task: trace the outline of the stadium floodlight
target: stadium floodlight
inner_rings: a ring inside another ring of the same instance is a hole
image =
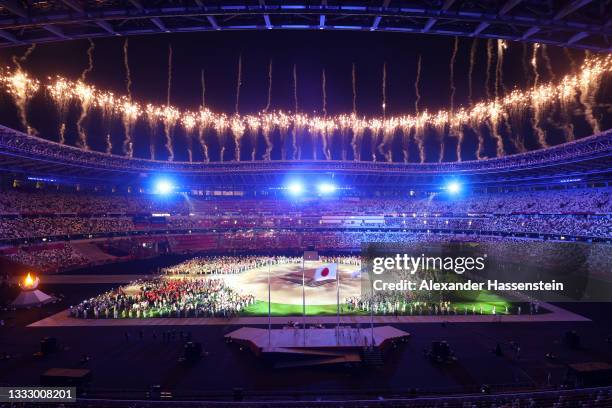
[[[304,187],[302,183],[298,182],[291,182],[287,187],[287,191],[288,189],[289,193],[296,196],[302,194],[304,191]]]
[[[165,195],[169,194],[174,190],[175,186],[168,180],[162,179],[163,180],[158,180],[155,185],[155,192],[156,194]]]
[[[336,191],[336,187],[334,184],[328,183],[322,183],[318,185],[318,190],[320,194],[330,194]]]
[[[461,191],[461,187],[460,183],[456,182],[457,181],[452,181],[447,184],[446,189],[449,193],[454,194],[456,194],[460,192]]]

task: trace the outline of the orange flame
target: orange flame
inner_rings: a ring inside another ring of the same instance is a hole
[[[34,284],[34,280],[31,275],[32,274],[28,273],[23,282],[23,286],[28,288],[33,286]]]

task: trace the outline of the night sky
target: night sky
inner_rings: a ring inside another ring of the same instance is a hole
[[[322,113],[321,71],[326,70],[328,114],[350,113],[352,109],[351,66],[355,63],[357,76],[357,110],[359,115],[382,116],[382,65],[387,64],[387,114],[414,113],[415,92],[414,85],[419,54],[422,59],[420,109],[436,110],[450,107],[449,63],[454,43],[454,37],[426,36],[407,34],[371,32],[283,31],[242,31],[238,32],[215,32],[129,37],[129,59],[131,70],[133,99],[141,103],[152,102],[161,104],[166,102],[169,44],[173,49],[173,61],[171,103],[183,109],[197,109],[202,102],[201,69],[205,72],[206,106],[214,111],[234,113],[235,107],[238,60],[242,55],[242,82],[239,110],[242,114],[261,111],[266,105],[268,89],[268,63],[273,60],[272,109],[293,110],[293,65],[297,65],[299,111]],[[87,65],[88,41],[70,41],[38,46],[23,65],[24,69],[38,78],[59,74],[75,80]],[[95,39],[94,67],[86,82],[125,95],[125,72],[123,62],[123,38]],[[503,85],[509,90],[515,87],[523,88],[534,82],[528,60],[531,55],[531,44],[509,43],[503,63]],[[557,78],[571,71],[571,56],[578,66],[585,56],[584,51],[547,47],[553,78],[543,58],[539,59],[540,83]],[[468,72],[470,49],[474,40],[460,37],[455,67],[455,107],[468,104]],[[30,120],[42,136],[57,141],[57,117],[51,104],[40,96],[30,104]],[[486,40],[479,39],[473,77],[473,97],[476,102],[485,98]],[[11,100],[3,94],[0,98],[0,112],[3,124],[21,129]],[[135,157],[148,157],[146,125],[140,123],[136,128]],[[98,137],[94,114],[89,124],[92,148],[104,151],[102,134]],[[25,47],[0,50],[2,65],[11,65],[11,55],[23,55]],[[590,131],[580,118],[575,118],[576,137],[587,135]],[[491,66],[491,95],[495,81],[496,44],[493,40],[493,58]],[[180,134],[177,138],[177,160],[185,160]],[[76,135],[75,125],[68,125],[67,142],[72,143]],[[119,154],[122,134],[114,134],[117,143],[114,152]],[[550,136],[553,144],[563,141],[552,129]],[[466,136],[466,144],[474,143],[473,137]],[[605,123],[608,119],[603,109],[600,114]],[[604,87],[601,92],[609,97],[610,92]],[[463,160],[475,158],[467,152]],[[194,160],[200,160],[199,153],[194,153]],[[439,155],[431,152],[431,161]]]

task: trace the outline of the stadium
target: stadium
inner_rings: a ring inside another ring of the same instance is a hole
[[[610,11],[605,2],[482,1],[240,2],[231,5],[209,2],[69,1],[0,2],[0,292],[0,406],[150,407],[157,406],[375,407],[607,406],[612,403],[612,327],[609,316],[612,293],[612,168]]]

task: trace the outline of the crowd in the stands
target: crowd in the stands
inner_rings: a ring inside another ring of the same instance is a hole
[[[300,201],[278,199],[205,199],[201,197],[176,194],[168,196],[134,193],[104,193],[37,190],[33,191],[11,189],[0,193],[0,214],[31,215],[67,214],[98,215],[132,215],[156,213],[180,214],[203,213],[213,216],[241,216],[254,217],[264,215],[291,216],[298,215],[304,216],[325,214],[350,215],[379,215],[439,213],[464,214],[472,213],[487,214],[610,214],[612,210],[611,188],[593,188],[587,189],[525,191],[479,194],[470,196],[449,198],[443,194],[400,198],[348,198],[340,200]]]
[[[165,237],[171,252],[190,252],[199,250],[298,250],[311,247],[321,250],[358,249],[363,241],[409,241],[415,234],[500,236],[554,239],[612,239],[612,188],[603,188],[494,193],[461,196],[450,198],[443,194],[400,198],[367,198],[347,197],[336,199],[306,200],[227,198],[210,199],[180,194],[163,197],[138,193],[124,194],[113,193],[28,191],[20,189],[10,189],[0,194],[0,240],[10,247],[25,247],[5,255],[15,261],[51,270],[86,264],[87,260],[66,244],[60,249],[49,249],[39,255],[27,250],[27,245],[81,239],[104,238],[144,233]],[[206,237],[187,244],[176,237],[200,235]]]
[[[70,244],[55,244],[47,246],[38,246],[34,248],[25,247],[16,249],[10,253],[3,255],[12,261],[23,265],[27,265],[46,272],[54,272],[88,264],[91,261],[79,252]]]
[[[301,202],[286,200],[266,200],[234,199],[207,200],[179,195],[169,198],[138,194],[132,195],[103,195],[7,191],[0,195],[0,239],[7,240],[42,237],[103,235],[125,233],[131,231],[197,231],[217,229],[299,228],[314,229],[384,229],[484,231],[507,233],[554,234],[587,237],[611,237],[612,197],[610,188],[601,189],[498,193],[477,195],[453,199],[434,197],[395,199],[352,198]]]
[[[297,257],[273,256],[275,257],[255,256],[218,256],[214,257],[197,257],[167,268],[162,269],[163,273],[174,275],[181,275],[185,274],[189,275],[198,274],[236,274],[264,266],[282,264],[296,264],[301,263],[301,258]]]

